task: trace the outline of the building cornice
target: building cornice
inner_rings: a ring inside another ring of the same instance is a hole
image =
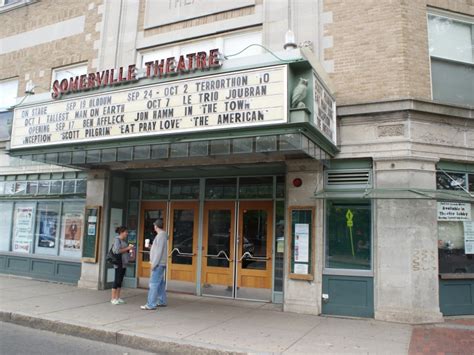
[[[426,113],[460,118],[469,119],[474,119],[474,108],[467,106],[461,106],[438,103],[430,101],[410,99],[399,99],[401,100],[383,101],[350,105],[337,106],[337,112],[338,117],[357,116],[402,111],[414,111]]]

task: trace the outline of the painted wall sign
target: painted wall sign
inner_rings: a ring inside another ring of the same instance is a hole
[[[162,0],[158,1],[154,0],[147,0],[145,14],[145,29],[158,26],[187,20],[207,15],[253,5],[255,4],[255,0],[234,0],[230,1],[214,0]]]
[[[324,86],[323,83],[313,71],[314,109],[313,122],[320,131],[335,145],[337,145],[336,140],[336,104],[335,100],[329,92]]]
[[[287,70],[285,65],[243,71],[150,85],[56,101],[48,104],[19,108],[15,110],[11,142],[11,149],[97,141],[209,130],[255,126],[287,122]]]
[[[471,221],[471,203],[445,202],[438,202],[438,221]]]

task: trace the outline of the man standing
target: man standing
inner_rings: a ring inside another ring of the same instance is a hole
[[[167,258],[167,244],[168,236],[167,232],[163,230],[163,219],[158,219],[153,223],[154,229],[157,234],[153,242],[150,252],[151,271],[147,304],[139,307],[144,310],[153,310],[159,307],[165,307],[167,304],[167,300],[165,286],[165,278]]]

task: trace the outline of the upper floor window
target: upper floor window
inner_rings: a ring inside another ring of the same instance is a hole
[[[234,58],[255,55],[262,53],[262,47],[254,46],[245,49],[252,44],[262,45],[262,35],[260,31],[247,32],[243,32],[225,35],[225,36],[209,38],[197,41],[188,42],[144,52],[141,53],[141,66],[144,67],[146,63],[155,60],[164,59],[170,57],[176,57],[190,53],[194,53],[200,51],[208,51],[217,48],[226,55],[232,55],[244,50],[243,52],[231,57]]]
[[[464,17],[448,17],[448,15],[433,13],[428,15],[428,24],[429,50],[431,61],[432,91],[433,100],[458,104],[474,106],[474,22],[472,18]]]
[[[87,63],[80,63],[82,64],[77,64],[64,67],[53,69],[52,76],[52,80],[51,85],[56,79],[60,82],[64,79],[69,79],[69,78],[83,75],[87,74]]]
[[[17,78],[12,80],[8,80],[0,81],[0,112],[6,111],[10,108],[16,104],[16,100],[18,93],[18,82]]]

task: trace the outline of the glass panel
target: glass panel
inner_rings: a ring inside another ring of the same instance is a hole
[[[464,226],[463,222],[455,221],[438,221],[438,246],[439,268],[439,273],[474,273],[474,254],[470,254],[466,253],[464,230]],[[474,204],[471,204],[471,214],[474,215]]]
[[[49,188],[50,182],[48,181],[39,181],[38,184],[38,194],[48,194],[49,192]]]
[[[257,137],[256,140],[256,151],[259,152],[267,152],[276,151],[277,149],[277,137],[275,136],[265,136],[261,137]]]
[[[449,61],[432,57],[431,60],[432,87],[433,95],[433,99],[438,101],[445,102],[455,103],[463,105],[474,105],[474,95],[472,94],[474,91],[474,65],[470,64]]]
[[[129,183],[129,199],[140,199],[140,181],[133,181]]]
[[[171,199],[199,199],[199,180],[173,180],[171,183]]]
[[[286,185],[285,184],[285,176],[277,176],[276,181],[276,198],[284,198],[285,196]]]
[[[140,241],[140,245],[144,252],[140,254],[142,254],[142,261],[146,262],[150,262],[149,254],[149,250],[145,250],[144,245],[145,247],[145,240],[148,239],[150,240],[150,247],[153,242],[156,235],[153,224],[159,218],[163,219],[164,212],[163,209],[146,209],[144,212],[144,232],[142,236],[142,240]]]
[[[35,209],[36,203],[15,203],[14,218],[14,225],[13,238],[12,251],[20,253],[33,253],[33,242]]]
[[[273,177],[250,177],[248,178],[240,178],[239,183],[239,198],[243,199],[248,198],[272,198],[273,194]]]
[[[60,249],[60,255],[62,256],[74,258],[80,258],[81,256],[82,247],[81,243],[83,234],[85,202],[64,202],[61,219]]]
[[[168,145],[166,144],[162,144],[164,145],[156,145],[152,146],[152,159],[157,159],[168,158]]]
[[[87,181],[85,180],[77,180],[76,183],[76,193],[81,194],[85,194],[86,192],[87,185]]]
[[[111,162],[116,160],[116,155],[117,155],[115,147],[110,149],[103,149],[102,152],[102,157],[101,161],[104,162]]]
[[[355,204],[345,203],[328,202],[327,217],[326,267],[330,268],[345,269],[354,269],[371,270],[371,208],[370,203],[360,203]]]
[[[188,154],[188,143],[172,143],[170,147],[170,157],[186,157]]]
[[[223,255],[212,257],[208,255],[217,255],[221,252],[224,252],[229,258],[231,256],[230,252],[231,218],[231,210],[210,210],[209,215],[207,255],[207,266],[229,268],[229,262],[225,256]]]
[[[446,172],[446,174],[443,172],[437,172],[436,176],[437,182],[437,189],[444,190],[462,190],[463,187],[466,188],[466,174],[462,173],[456,173]]]
[[[147,200],[157,200],[159,199],[164,200],[168,200],[169,188],[169,180],[162,180],[160,181],[143,181],[143,190],[142,199]]]
[[[150,146],[135,146],[134,149],[134,159],[136,160],[145,159],[149,159],[150,157]]]
[[[9,182],[9,181],[4,183],[4,194],[7,195],[13,195],[15,191],[16,187],[16,183],[14,182]]]
[[[2,182],[0,182],[0,195],[3,195],[4,193],[4,183]]]
[[[61,194],[62,186],[62,181],[51,181],[50,192],[50,194]]]
[[[0,251],[9,251],[10,249],[11,232],[13,207],[13,203],[9,202],[0,202],[0,221],[4,221],[0,225]]]
[[[75,192],[75,180],[65,180],[64,183],[63,189],[63,193],[68,194],[70,194]]]
[[[210,154],[213,155],[217,155],[230,154],[230,140],[214,140],[216,141],[211,141],[210,148]]]
[[[206,141],[201,142],[197,141],[199,142],[191,142],[190,145],[190,156],[206,156],[208,153],[208,142]]]
[[[189,255],[179,255],[177,251],[173,252],[172,257],[172,263],[177,264],[181,264],[192,265],[193,257],[192,259],[193,248],[194,226],[194,209],[175,209],[173,217],[173,241],[172,250],[176,248],[182,253],[191,254]]]
[[[132,159],[132,154],[133,150],[132,147],[122,147],[117,149],[117,160],[120,161],[131,161]]]
[[[86,154],[86,159],[87,163],[91,163],[100,162],[100,150],[88,150]]]
[[[472,31],[472,25],[467,23],[455,21],[449,18],[433,15],[428,15],[429,52],[431,56],[439,57],[471,63],[474,63],[473,56]]]
[[[223,178],[221,179],[207,179],[206,182],[205,193],[206,199],[236,199],[237,182],[237,178]]]
[[[35,253],[42,254],[56,255],[58,247],[59,223],[59,218],[60,202],[42,202],[38,204],[36,226],[36,249]]]
[[[232,141],[233,151],[234,154],[239,153],[251,153],[253,150],[253,139],[251,138],[241,138],[237,139],[233,139]]]
[[[15,186],[15,195],[24,195],[26,191],[26,182],[17,182]]]
[[[242,257],[246,253],[251,256],[244,257],[242,261],[242,269],[251,269],[266,270],[266,261],[252,260],[251,257],[267,258],[267,210],[245,210],[243,214],[243,229],[242,233],[243,237],[243,241],[241,241],[241,253]]]
[[[37,192],[38,186],[38,182],[36,181],[30,181],[32,182],[27,182],[27,194],[36,194]]]
[[[275,251],[274,274],[274,291],[283,292],[283,277],[284,257],[285,235],[285,206],[284,201],[276,201],[276,215],[275,238]]]
[[[71,164],[72,155],[71,152],[63,152],[58,154],[58,163],[61,164]]]
[[[469,174],[469,182],[468,191],[473,192],[474,192],[474,174]]]

